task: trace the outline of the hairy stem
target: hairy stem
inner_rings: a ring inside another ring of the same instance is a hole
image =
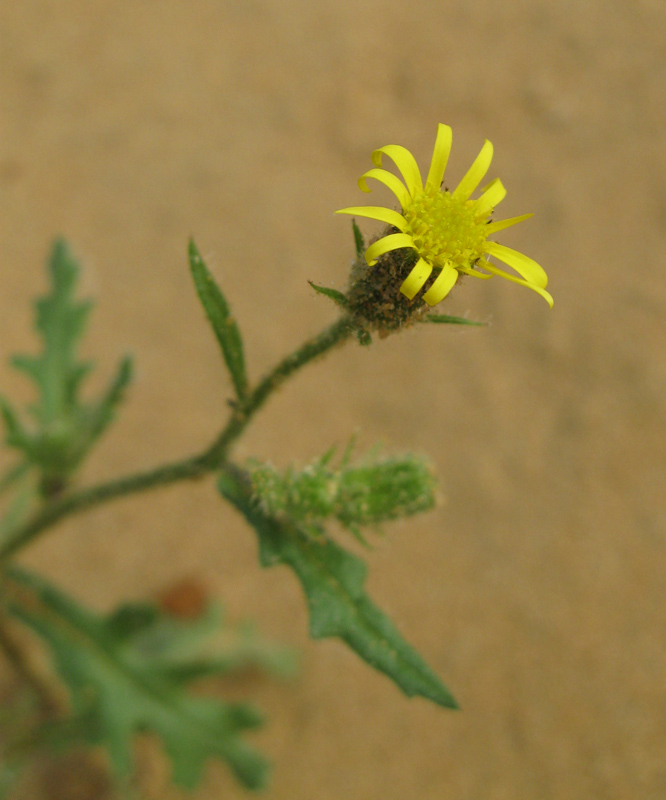
[[[348,317],[343,317],[319,334],[306,342],[276,365],[253,389],[244,403],[235,407],[226,425],[214,443],[201,454],[85,489],[80,490],[50,501],[36,513],[34,517],[18,528],[0,545],[0,562],[9,558],[62,518],[112,499],[188,479],[194,479],[217,469],[225,460],[230,447],[239,437],[257,412],[276,389],[289,377],[304,366],[348,339],[354,330]]]

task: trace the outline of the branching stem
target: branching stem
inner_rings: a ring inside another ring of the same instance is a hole
[[[113,499],[184,480],[198,478],[219,468],[225,461],[231,445],[238,439],[254,416],[276,389],[290,376],[307,364],[347,340],[353,332],[354,328],[348,317],[344,316],[280,361],[256,386],[249,394],[245,402],[236,406],[232,412],[226,425],[214,443],[201,454],[74,492],[48,502],[30,519],[14,531],[0,546],[0,561],[4,561],[24,547],[57,522],[70,515]]]

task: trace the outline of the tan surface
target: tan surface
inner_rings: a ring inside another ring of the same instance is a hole
[[[362,200],[354,184],[374,147],[399,141],[427,163],[438,121],[454,126],[451,178],[460,177],[486,136],[496,145],[494,168],[509,189],[502,216],[534,211],[536,217],[501,240],[536,257],[548,270],[556,303],[552,313],[538,296],[499,280],[463,284],[446,309],[493,321],[490,330],[417,330],[364,349],[351,346],[299,377],[271,403],[239,450],[286,462],[309,459],[359,429],[363,446],[381,437],[395,447],[426,449],[437,461],[448,503],[435,514],[395,528],[371,556],[371,591],[457,694],[465,709],[456,715],[405,697],[336,643],[307,644],[305,611],[296,582],[283,570],[260,573],[252,532],[217,500],[210,485],[176,487],[151,497],[128,500],[71,521],[34,546],[24,558],[99,608],[156,590],[183,574],[200,574],[236,616],[253,615],[262,629],[304,649],[304,676],[293,689],[263,683],[257,692],[273,723],[258,739],[277,764],[268,800],[568,800],[572,798],[666,798],[666,479],[665,243],[666,9],[660,0],[562,0],[381,3],[374,0],[191,0],[187,2],[0,1],[0,223],[2,234],[0,341],[3,354],[33,346],[27,303],[44,284],[42,262],[53,234],[63,232],[87,261],[86,288],[99,299],[89,347],[106,375],[124,349],[135,352],[140,373],[122,418],[82,477],[89,481],[200,449],[217,429],[229,389],[186,272],[186,239],[193,232],[243,322],[253,375],[334,317],[328,302],[310,292],[306,278],[343,287],[352,245],[347,222],[330,212]],[[223,767],[210,768],[200,798],[242,797]],[[2,364],[2,390],[27,398],[26,385]]]

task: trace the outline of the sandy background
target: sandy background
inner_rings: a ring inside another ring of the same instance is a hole
[[[363,448],[381,437],[394,449],[425,449],[437,462],[448,504],[435,513],[395,527],[371,555],[370,591],[458,696],[465,710],[453,714],[403,695],[335,642],[309,644],[300,589],[287,570],[259,571],[253,533],[216,498],[211,485],[181,486],[115,504],[62,524],[23,556],[98,609],[158,591],[183,575],[199,576],[237,619],[252,615],[260,628],[303,650],[303,674],[293,688],[262,681],[246,684],[269,713],[272,725],[255,739],[277,763],[267,800],[567,800],[574,798],[657,800],[666,797],[666,436],[666,287],[663,256],[666,226],[666,8],[660,0],[510,0],[319,1],[305,0],[0,1],[1,390],[28,400],[26,382],[6,367],[5,354],[34,347],[29,300],[44,287],[43,261],[55,233],[65,234],[88,265],[83,288],[99,300],[87,349],[99,358],[98,386],[124,350],[136,354],[139,375],[123,415],[81,477],[87,483],[202,449],[218,428],[230,388],[188,278],[185,253],[192,232],[228,295],[244,330],[253,376],[335,317],[330,304],[310,291],[306,278],[343,288],[353,249],[347,221],[331,212],[363,201],[355,183],[375,146],[401,142],[427,165],[438,121],[455,129],[450,179],[460,178],[487,136],[496,145],[493,169],[509,189],[501,217],[534,211],[534,219],[502,236],[502,241],[533,256],[548,270],[556,303],[552,313],[537,295],[501,280],[463,284],[443,309],[493,321],[489,330],[419,329],[363,349],[352,345],[293,380],[258,418],[237,454],[304,462],[358,430]],[[212,766],[197,798],[244,797],[222,766]],[[145,780],[152,797],[175,798],[159,768]]]

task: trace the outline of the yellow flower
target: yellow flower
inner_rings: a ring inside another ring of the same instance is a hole
[[[368,265],[373,267],[379,257],[390,251],[402,248],[415,249],[418,261],[400,287],[401,293],[411,300],[422,288],[435,269],[436,278],[422,298],[432,307],[447,296],[461,274],[487,279],[496,275],[528,287],[541,295],[552,307],[553,299],[545,289],[548,278],[542,267],[526,255],[487,239],[490,235],[529,218],[532,213],[492,223],[489,218],[495,208],[507,193],[499,178],[482,187],[482,194],[475,200],[469,199],[489,169],[493,153],[492,143],[486,140],[479,154],[454,191],[442,190],[442,182],[452,143],[452,129],[439,123],[433,155],[425,185],[414,157],[405,147],[390,144],[372,152],[372,160],[377,168],[369,170],[358,181],[361,191],[370,192],[366,179],[372,178],[386,185],[396,196],[402,206],[402,214],[388,208],[372,206],[346,208],[336,212],[377,219],[395,228],[400,232],[386,235],[369,246],[365,254]],[[384,153],[393,160],[401,173],[404,183],[395,175],[381,167]],[[517,277],[500,269],[487,259],[492,256],[512,267],[521,277]]]

